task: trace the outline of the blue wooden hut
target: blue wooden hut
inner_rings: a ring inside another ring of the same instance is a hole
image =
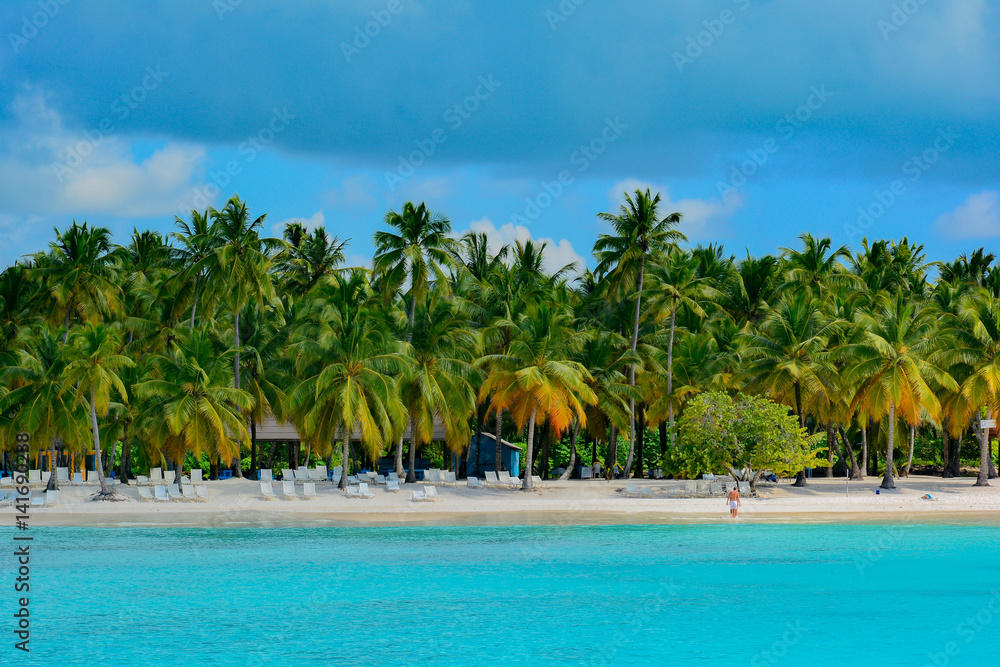
[[[470,442],[467,464],[467,475],[472,476],[477,475],[477,468],[479,473],[496,470],[496,440],[494,434],[482,433],[478,436],[474,433]],[[505,440],[501,440],[502,452],[502,462],[505,470],[509,471],[513,477],[519,476],[521,449]]]

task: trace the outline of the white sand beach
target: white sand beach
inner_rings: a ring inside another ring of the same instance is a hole
[[[317,483],[317,498],[310,500],[263,500],[256,482],[237,479],[205,482],[211,500],[204,502],[140,502],[135,485],[116,487],[128,500],[120,502],[90,502],[96,487],[63,485],[58,507],[32,507],[30,521],[32,526],[137,525],[207,526],[262,525],[567,525],[712,522],[730,521],[724,498],[667,498],[668,490],[684,483],[675,481],[632,480],[648,491],[648,497],[626,498],[624,481],[547,481],[531,492],[503,489],[472,489],[462,482],[454,486],[436,486],[440,499],[435,502],[413,502],[410,491],[423,488],[422,484],[404,485],[399,493],[388,493],[384,487],[373,487],[374,499],[347,498],[333,483]],[[896,480],[897,489],[876,494],[880,477],[850,483],[849,493],[844,479],[812,479],[805,488],[796,488],[787,483],[759,488],[759,498],[744,497],[738,522],[863,522],[1000,523],[1000,481],[989,487],[973,487],[974,478],[943,479],[936,477],[913,476]],[[13,523],[13,507],[0,509]],[[926,493],[934,497],[933,501],[920,499]]]

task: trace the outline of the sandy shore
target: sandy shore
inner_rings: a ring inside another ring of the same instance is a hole
[[[622,481],[547,481],[532,492],[497,489],[472,489],[463,484],[438,488],[439,502],[412,502],[410,491],[423,485],[403,486],[402,492],[390,493],[382,487],[373,487],[375,499],[347,499],[332,483],[318,483],[316,500],[263,500],[257,483],[243,480],[205,482],[211,499],[207,502],[140,502],[134,485],[116,487],[129,499],[122,502],[90,502],[95,487],[63,485],[58,507],[32,508],[30,519],[32,526],[198,526],[202,527],[328,525],[582,525],[729,522],[724,498],[697,499],[667,498],[668,489],[677,487],[681,482],[641,480],[635,482],[650,491],[651,498],[627,498]],[[1000,525],[1000,480],[985,488],[972,487],[974,480],[915,476],[897,481],[897,490],[875,494],[880,478],[851,483],[848,494],[844,479],[812,479],[804,489],[784,484],[760,488],[760,497],[743,499],[739,522],[850,522],[965,523]],[[0,508],[0,525],[13,523],[13,507]],[[937,500],[920,500],[926,492]]]

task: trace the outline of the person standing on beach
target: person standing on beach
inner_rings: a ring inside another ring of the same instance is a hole
[[[734,485],[728,496],[728,503],[731,518],[737,518],[739,508],[741,504],[740,495],[738,490],[738,486]]]

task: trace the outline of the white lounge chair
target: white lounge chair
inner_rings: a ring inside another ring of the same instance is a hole
[[[170,499],[175,500],[185,500],[181,493],[178,484],[172,483],[168,485],[167,489]]]
[[[44,494],[40,495],[31,497],[31,507],[45,507],[45,498]]]
[[[282,480],[282,493],[286,499],[300,499],[295,489],[294,481],[290,480]]]
[[[369,490],[368,484],[364,482],[360,482],[358,486],[359,488],[359,493],[360,497],[367,498],[374,498],[374,494]]]
[[[57,476],[57,480],[60,484],[64,483],[68,484],[70,479],[69,474],[69,467],[56,467]]]
[[[468,480],[468,486],[472,488],[485,488],[482,482],[476,477],[468,477],[467,482]]]
[[[202,501],[209,501],[210,499],[207,487],[203,485],[198,485],[194,487],[198,499]]]
[[[327,479],[325,471],[325,465],[322,470],[318,465],[317,467],[308,470],[308,476],[310,481],[322,481]]]
[[[402,481],[399,477],[396,472],[389,472],[387,478],[389,481],[393,481],[400,482]]]
[[[158,467],[150,468],[150,472],[149,479],[151,484],[154,485],[163,484],[164,482],[163,473],[162,468]]]
[[[348,485],[345,490],[345,495],[350,498],[360,498],[360,493],[358,485]]]
[[[59,490],[50,490],[46,491],[45,498],[45,506],[55,506],[59,504]]]
[[[163,485],[156,485],[154,488],[154,499],[157,501],[168,502],[170,499],[167,493],[167,488]]]
[[[98,473],[95,471],[87,471],[87,483],[92,484],[99,485],[100,481]]]
[[[37,485],[41,484],[41,470],[29,470],[28,480],[29,484],[33,485]]]
[[[541,485],[543,481],[541,477],[537,475],[532,475],[532,480],[533,484],[537,485]]]
[[[180,488],[181,488],[181,494],[184,500],[190,501],[194,501],[198,500],[197,495],[195,491],[195,487],[190,484],[182,484]]]
[[[148,500],[149,501],[153,501],[153,496],[148,487],[142,486],[138,486],[137,489],[140,502]]]
[[[333,473],[331,477],[333,481],[339,482],[343,474],[343,466],[337,466],[333,468]]]
[[[752,496],[752,491],[749,482],[745,481],[740,481],[738,484],[739,493],[748,497]]]
[[[359,476],[355,475],[349,475],[347,479],[348,480],[348,484],[351,485],[351,484],[356,485],[360,483],[360,481]]]
[[[580,467],[580,479],[593,479],[593,468],[586,466]]]
[[[497,472],[499,484],[507,486],[514,486],[519,484],[519,481],[515,482],[508,471],[501,471]]]
[[[453,485],[457,484],[456,473],[453,471],[449,471],[444,473],[444,481],[446,484]]]
[[[294,475],[294,481],[301,482],[310,481],[310,477],[308,467],[304,466],[299,466],[297,470],[293,471]]]
[[[273,474],[271,469],[259,469],[259,481],[264,482],[273,482]]]
[[[717,497],[721,496],[725,494],[725,489],[723,483],[715,481],[710,483],[710,492],[713,497]]]
[[[684,492],[685,496],[690,497],[697,497],[697,482],[688,480],[684,482]]]
[[[412,491],[411,501],[418,502],[427,501],[428,499],[424,491]]]
[[[486,481],[486,485],[494,486],[499,485],[499,480],[495,471],[486,471],[485,474]]]
[[[148,485],[152,485],[148,477],[143,475],[136,475],[136,484],[139,486]]]
[[[85,483],[82,472],[74,472],[72,478],[72,484],[77,485],[81,485]]]
[[[204,482],[203,475],[203,470],[200,468],[193,468],[190,472],[190,480],[193,485],[201,484]]]
[[[282,480],[294,480],[295,479],[293,471],[290,469],[282,469]]]
[[[13,477],[7,476],[0,478],[0,487],[13,487],[14,483]]]
[[[316,486],[315,482],[305,482],[303,485],[303,492],[302,497],[305,499],[316,499]]]
[[[386,492],[396,492],[400,491],[399,480],[388,480],[386,486]]]
[[[168,470],[164,472],[164,479],[166,484],[172,484],[177,482],[176,477],[176,470]]]
[[[273,486],[271,481],[260,481],[260,489],[262,497],[266,500],[277,500],[276,494],[274,493]]]
[[[432,486],[424,486],[424,493],[428,500],[435,501],[439,500],[440,496],[438,495],[436,487]]]
[[[17,496],[12,491],[4,490],[0,490],[0,506],[8,505],[13,504],[14,500]]]

